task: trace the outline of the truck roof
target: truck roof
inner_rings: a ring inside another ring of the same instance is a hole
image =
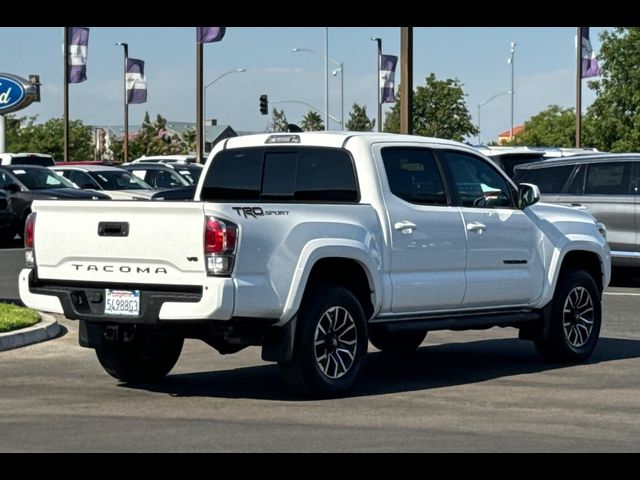
[[[261,145],[305,145],[343,148],[347,140],[355,138],[370,144],[381,142],[416,142],[464,147],[473,150],[470,146],[454,141],[422,136],[371,132],[326,132],[302,132],[298,133],[282,132],[247,135],[229,138],[220,143],[215,150],[229,148],[237,148]],[[275,137],[281,139],[281,141],[275,141]],[[294,141],[286,141],[287,137]],[[269,138],[273,140],[268,142]]]

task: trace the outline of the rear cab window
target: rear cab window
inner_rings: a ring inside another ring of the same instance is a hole
[[[352,158],[346,150],[332,148],[310,147],[260,147],[224,150],[217,154],[208,170],[202,187],[201,200],[223,202],[229,201],[276,202],[357,203],[360,197]]]

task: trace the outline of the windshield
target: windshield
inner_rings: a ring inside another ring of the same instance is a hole
[[[152,190],[152,187],[142,180],[125,170],[120,171],[114,170],[105,170],[107,171],[90,172],[91,177],[99,183],[104,190]]]
[[[18,178],[20,182],[26,186],[30,190],[54,189],[61,188],[78,188],[72,183],[63,177],[47,169],[33,168],[25,168],[23,169],[13,169],[12,173]]]

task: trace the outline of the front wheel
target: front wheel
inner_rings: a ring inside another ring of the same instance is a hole
[[[347,289],[340,287],[315,288],[302,305],[297,322],[293,356],[292,361],[279,363],[279,370],[285,383],[293,390],[307,394],[322,396],[331,396],[348,389],[354,384],[363,365],[367,351],[367,330],[364,312],[356,297]]]
[[[581,270],[572,270],[563,275],[559,280],[553,300],[549,329],[546,336],[535,341],[536,348],[543,358],[551,361],[570,362],[582,361],[588,358],[594,350],[598,340],[601,326],[601,294],[593,278],[588,272]]]
[[[179,358],[183,345],[183,338],[176,338],[160,337],[152,335],[137,335],[130,343],[116,342],[105,342],[100,346],[96,348],[96,355],[101,365],[108,374],[121,381],[135,383],[155,383],[161,381],[173,367]]]

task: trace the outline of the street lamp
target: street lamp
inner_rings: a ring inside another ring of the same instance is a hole
[[[123,162],[128,162],[128,108],[127,87],[127,83],[126,79],[127,71],[128,49],[128,44],[123,42],[117,42],[115,45],[123,47],[124,53],[124,127],[123,150]]]
[[[225,76],[234,73],[241,73],[246,72],[246,68],[237,68],[223,73],[210,82],[204,86],[203,103],[203,126],[206,122],[206,92],[207,88]]]
[[[510,59],[509,57],[508,62],[511,66],[511,87],[510,91],[511,97],[511,119],[510,140],[514,139],[513,138],[514,122],[514,65],[514,60],[515,48],[517,44],[516,42],[511,42]]]
[[[482,102],[477,105],[478,115],[478,144],[481,144],[481,139],[480,135],[481,125],[480,118],[481,120],[481,107],[485,105],[494,99],[500,96],[505,95],[510,93],[510,91],[505,91],[494,95],[488,99],[483,102]]]
[[[370,41],[371,40],[377,42],[377,76],[378,80],[377,97],[377,118],[378,126],[377,131],[381,133],[382,113],[381,96],[380,73],[382,50],[382,39],[378,37],[371,37]]]
[[[339,72],[341,76],[341,122],[342,130],[344,130],[344,67],[343,62],[340,62],[329,57],[328,61],[332,63],[338,67],[332,71],[332,75],[336,76]],[[295,53],[300,52],[308,52],[313,53],[325,59],[325,55],[317,51],[312,49],[302,48],[294,48],[291,50]],[[325,112],[326,117],[328,118],[328,112]],[[326,127],[328,130],[328,125]]]

